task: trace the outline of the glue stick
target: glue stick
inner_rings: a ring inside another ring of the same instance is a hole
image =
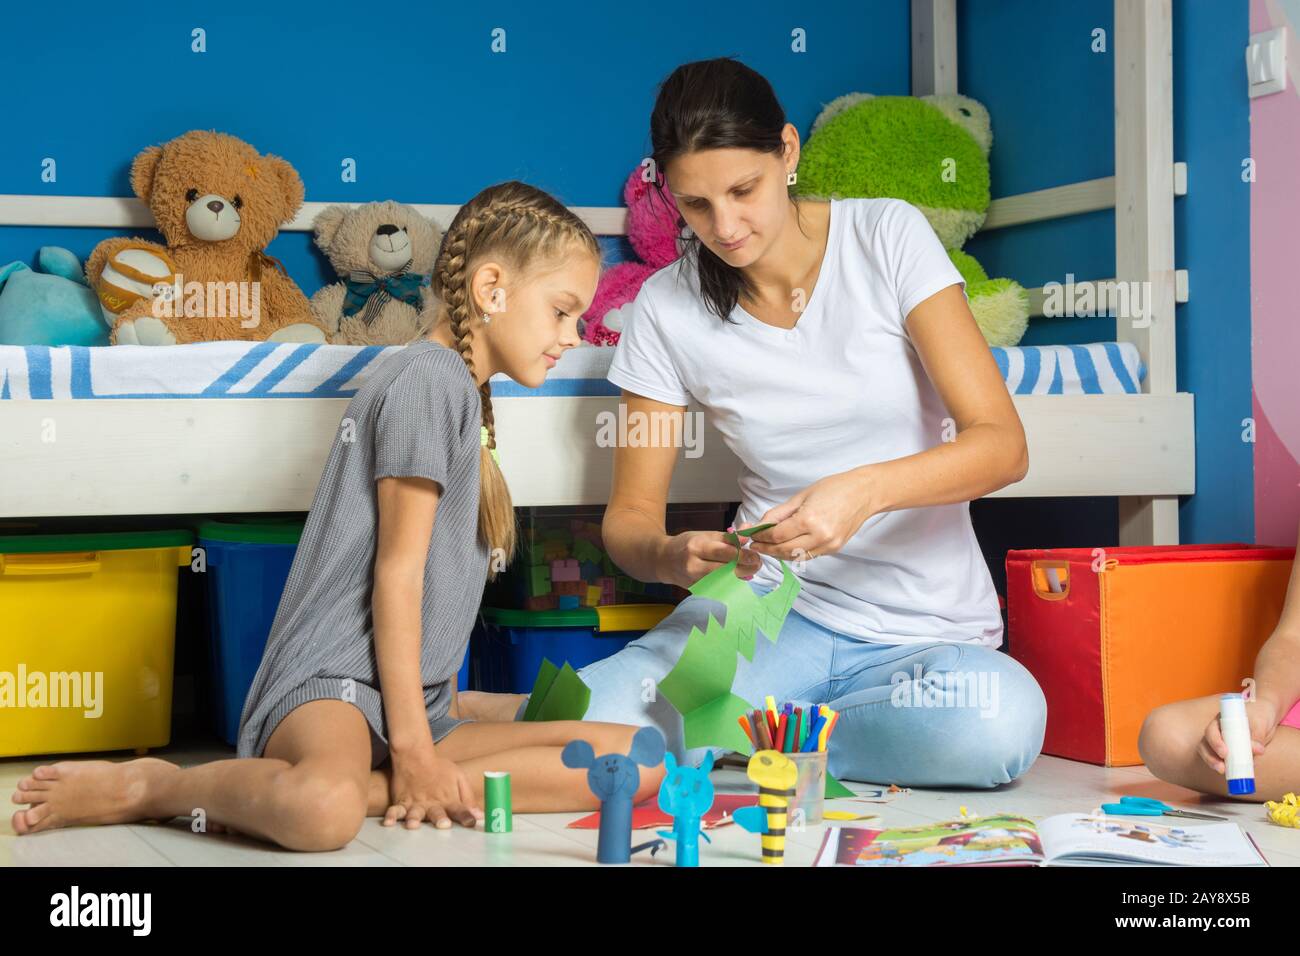
[[[1235,795],[1250,794],[1255,792],[1253,761],[1253,748],[1246,711],[1246,701],[1239,692],[1220,695],[1220,720],[1221,732],[1228,751],[1225,767],[1229,793]]]

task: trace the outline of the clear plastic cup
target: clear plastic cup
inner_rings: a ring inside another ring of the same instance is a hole
[[[827,767],[827,751],[816,751],[807,753],[793,753],[785,755],[796,764],[798,771],[795,787],[795,793],[789,803],[787,827],[818,825],[823,822]]]

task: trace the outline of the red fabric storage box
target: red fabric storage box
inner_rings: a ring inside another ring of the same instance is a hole
[[[1033,674],[1044,691],[1048,710],[1043,753],[1109,766],[1139,765],[1138,738],[1143,721],[1154,708],[1177,700],[1242,690],[1242,680],[1251,676],[1256,654],[1279,620],[1296,549],[1230,543],[1217,544],[1009,551],[1006,560],[1009,652]]]

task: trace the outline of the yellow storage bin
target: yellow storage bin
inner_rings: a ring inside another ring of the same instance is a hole
[[[165,746],[170,740],[178,578],[178,568],[190,565],[192,533],[168,530],[0,536],[0,756],[135,750]]]

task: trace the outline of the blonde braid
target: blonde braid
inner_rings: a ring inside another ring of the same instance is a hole
[[[527,271],[538,259],[561,253],[567,243],[576,242],[600,260],[600,247],[590,229],[568,209],[544,192],[514,180],[486,188],[461,208],[444,235],[432,276],[432,290],[445,308],[456,347],[472,377],[476,378],[470,339],[474,312],[466,275],[470,258],[481,258],[487,251],[500,252]],[[490,548],[504,554],[503,566],[513,558],[518,536],[513,506],[505,480],[490,451],[497,447],[490,384],[487,379],[479,386],[483,425],[487,430],[487,445],[481,450],[479,532]],[[489,568],[489,579],[496,576],[495,563]]]

